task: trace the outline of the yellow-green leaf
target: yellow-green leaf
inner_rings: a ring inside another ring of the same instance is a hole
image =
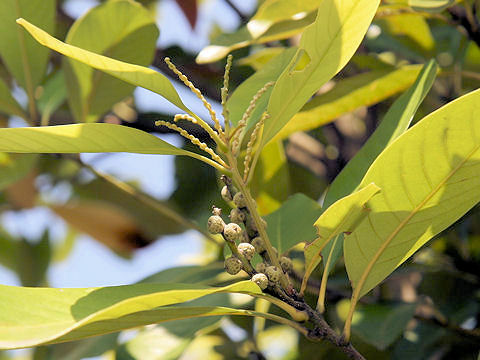
[[[68,33],[65,42],[76,47],[132,64],[147,66],[151,63],[155,51],[157,38],[159,33],[154,20],[150,13],[138,3],[127,0],[120,0],[107,2],[96,7],[80,18],[73,24]],[[75,60],[65,58],[63,62],[69,97],[70,106],[77,122],[84,122],[95,121],[116,103],[132,93],[135,87]],[[91,35],[94,28],[95,36]]]
[[[367,212],[365,205],[374,195],[380,192],[380,188],[372,182],[360,190],[350,195],[340,199],[333,204],[316,220],[314,225],[317,228],[318,238],[310,244],[306,244],[304,251],[305,255],[305,274],[302,282],[301,293],[305,290],[309,278],[312,272],[321,261],[321,251],[331,240],[341,233],[350,232],[362,221]]]
[[[65,43],[51,36],[46,32],[25,20],[26,19],[18,19],[17,23],[24,27],[39,43],[73,59],[77,60],[94,68],[102,71],[119,79],[136,86],[140,86],[152,91],[160,95],[181,109],[190,113],[190,110],[184,105],[175,89],[168,79],[162,74],[149,68],[124,62],[100,55],[94,53]]]
[[[404,134],[382,152],[372,165],[363,179],[362,184],[374,182],[382,188],[382,193],[369,202],[370,211],[367,220],[361,223],[344,241],[344,254],[347,271],[353,287],[353,307],[358,299],[387,277],[391,272],[406,260],[430,239],[458,219],[480,200],[480,89],[455,100],[427,116]]]
[[[263,34],[273,25],[281,21],[290,20],[297,20],[306,16],[311,12],[317,9],[319,5],[319,0],[267,0],[260,5],[256,13],[247,24],[247,27],[252,37],[257,38]]]
[[[9,71],[15,78],[19,85],[25,89],[32,98],[35,88],[41,81],[45,73],[49,54],[49,50],[43,47],[23,32],[15,23],[16,18],[22,17],[30,21],[38,24],[49,32],[53,32],[55,25],[55,0],[2,0],[0,3],[0,55],[2,59]]]
[[[337,72],[341,70],[350,59],[360,44],[371,22],[379,4],[379,0],[360,0],[356,1],[324,0],[320,4],[317,17],[314,23],[305,29],[296,55],[276,82],[271,94],[267,110],[270,116],[265,122],[262,140],[262,144],[266,143],[281,130],[286,123],[292,118],[320,87],[334,76]],[[297,64],[303,58],[310,60],[306,66],[298,68]]]
[[[186,284],[143,284],[98,288],[72,288],[68,289],[48,288],[31,288],[0,285],[0,349],[10,349],[36,346],[42,344],[76,340],[88,337],[159,322],[192,317],[232,314],[237,315],[254,315],[254,312],[217,307],[190,308],[186,307],[166,307],[195,299],[211,294],[228,292],[254,294],[262,293],[257,285],[250,280],[223,287],[209,288]]]
[[[343,114],[350,112],[361,106],[368,106],[375,104],[399,93],[408,88],[415,80],[421,69],[421,65],[409,65],[398,68],[377,70],[357,75],[341,80],[335,85],[333,89],[324,94],[317,96],[306,104],[280,131],[275,138],[283,139],[295,132],[312,130],[328,123],[334,120]]]
[[[192,153],[178,148],[148,133],[132,128],[120,125],[102,123],[78,124],[43,127],[8,128],[0,129],[0,152],[29,153],[70,153],[93,152],[126,152],[152,154],[192,155]]]

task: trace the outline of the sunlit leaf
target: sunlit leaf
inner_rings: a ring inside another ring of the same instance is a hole
[[[15,22],[17,18],[22,17],[32,22],[37,24],[49,32],[53,32],[55,25],[55,0],[2,0],[0,3],[0,55],[2,59],[9,71],[15,78],[19,85],[24,88],[29,96],[33,97],[35,88],[40,82],[44,76],[48,60],[49,50],[43,47],[19,29]]]
[[[107,2],[94,8],[76,21],[69,30],[65,42],[76,47],[128,63],[146,66],[150,64],[153,58],[156,46],[156,41],[159,33],[154,19],[148,11],[139,4],[131,1],[121,0]],[[72,59],[64,58],[63,65],[69,97],[69,104],[77,122],[95,121],[116,103],[132,93],[134,86]],[[91,35],[94,28],[95,36]]]
[[[408,5],[417,11],[438,12],[440,12],[455,3],[455,0],[406,0],[408,1]]]
[[[169,80],[162,74],[146,67],[127,63],[90,52],[62,42],[49,35],[48,33],[30,23],[24,19],[18,19],[17,23],[24,27],[39,43],[52,49],[66,56],[84,63],[94,68],[105,72],[110,75],[136,86],[140,86],[152,91],[162,96],[173,104],[182,109],[189,112],[188,108],[184,105],[175,89]]]
[[[111,124],[101,123],[97,124],[79,124],[29,128],[8,128],[0,129],[0,151],[5,152],[30,153],[71,153],[94,152],[128,152],[150,154],[188,155],[192,153],[175,147],[148,133],[129,127]]]
[[[333,239],[341,233],[350,232],[364,219],[368,211],[364,205],[375,195],[381,190],[373,182],[360,190],[348,196],[341,198],[333,204],[316,220],[314,224],[317,229],[318,238],[314,241],[305,245],[305,274],[302,283],[301,293],[305,290],[309,278],[312,272],[321,261],[321,252],[326,245]]]
[[[166,307],[191,300],[207,295],[224,292],[260,293],[258,286],[249,280],[220,288],[203,288],[198,286],[181,284],[142,284],[112,287],[79,289],[33,288],[15,287],[0,285],[0,348],[5,349],[28,347],[48,343],[76,340],[95,335],[99,335],[148,324],[184,318],[232,314],[233,315],[254,315],[254,312],[217,307],[190,308],[186,307]]]
[[[262,144],[266,144],[301,108],[319,88],[341,70],[354,54],[367,30],[379,4],[379,0],[363,0],[352,2],[348,2],[337,0],[325,0],[320,3],[317,17],[314,23],[305,29],[301,39],[299,48],[296,55],[276,82],[271,94],[267,109],[270,116],[265,122],[262,140]],[[297,64],[303,58],[310,60],[306,66],[298,68]]]
[[[436,62],[432,60],[424,66],[421,72],[418,76],[413,86],[396,100],[384,117],[380,125],[354,157],[350,160],[340,173],[334,180],[327,192],[323,205],[326,209],[335,201],[357,189],[369,167],[381,152],[385,148],[407,130],[417,110],[433,84],[437,70]],[[323,249],[322,255],[325,259],[326,266],[322,278],[322,284],[326,284],[330,272],[342,253],[343,247],[343,233],[337,237]]]
[[[260,70],[263,66],[269,62],[275,57],[281,53],[286,49],[282,47],[269,47],[258,51],[246,57],[244,57],[236,61],[236,64],[241,65],[251,66],[256,71]]]
[[[354,289],[353,298],[355,302],[385,278],[429,240],[464,214],[480,200],[480,175],[480,91],[477,90],[459,98],[427,116],[383,151],[374,162],[363,179],[362,184],[374,182],[383,189],[381,193],[368,203],[371,210],[366,221],[362,222],[344,242],[344,252],[347,271]]]

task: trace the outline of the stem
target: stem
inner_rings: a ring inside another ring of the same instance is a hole
[[[243,266],[244,270],[249,274],[250,278],[255,272],[251,264],[244,256],[244,255],[239,252],[235,242],[229,241],[226,238],[225,241],[229,247],[233,255],[239,259],[243,264]]]
[[[211,127],[209,124],[208,124],[196,114],[188,110],[188,114],[194,118],[197,122],[209,135],[215,142],[222,152],[224,152],[227,150],[227,146],[225,143]]]
[[[275,305],[283,310],[289,314],[292,318],[294,320],[298,322],[303,322],[308,321],[309,317],[307,312],[303,310],[299,310],[275,297],[265,294],[255,294],[254,296],[265,300]]]
[[[239,191],[243,193],[249,211],[255,224],[260,237],[263,239],[267,253],[273,265],[281,269],[282,268],[276,255],[273,249],[273,247],[269,239],[262,221],[257,211],[255,203],[241,176],[238,171],[236,159],[229,151],[226,155],[232,171],[232,179],[236,186],[238,187]],[[291,293],[293,288],[283,270],[280,280],[282,287],[289,293]]]

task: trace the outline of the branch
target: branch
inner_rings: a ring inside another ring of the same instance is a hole
[[[480,27],[478,21],[475,16],[471,16],[469,12],[464,8],[460,6],[453,6],[449,8],[448,7],[447,11],[450,15],[452,19],[455,23],[463,28],[466,32],[470,40],[472,40],[480,48]],[[472,12],[474,10],[468,9]]]

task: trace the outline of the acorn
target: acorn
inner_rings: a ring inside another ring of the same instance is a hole
[[[234,194],[231,193],[226,185],[221,189],[221,195],[225,202],[231,202],[233,199]]]
[[[256,265],[255,270],[259,273],[265,273],[266,268],[266,264],[262,262],[261,262]]]
[[[267,288],[269,281],[267,277],[264,273],[258,273],[254,275],[252,275],[254,276],[250,279],[255,283],[263,290]]]
[[[279,268],[275,266],[268,266],[265,271],[265,273],[270,281],[274,282],[275,283],[279,282],[282,274],[282,270]]]
[[[279,258],[279,261],[281,266],[283,270],[283,271],[287,273],[291,271],[293,267],[292,261],[290,258],[283,256]]]
[[[223,233],[224,237],[227,241],[234,242],[237,240],[241,239],[243,231],[239,225],[235,223],[230,223],[224,226]]]
[[[218,215],[214,215],[210,216],[207,223],[207,227],[208,231],[212,234],[219,234],[223,232],[224,230],[225,224],[222,218]]]
[[[249,243],[240,243],[237,248],[238,248],[238,250],[247,260],[251,260],[253,257],[255,253],[255,249],[254,246]]]
[[[260,254],[261,253],[265,251],[265,245],[263,239],[260,237],[254,237],[256,238],[252,239],[251,243],[255,248],[256,252]]]
[[[231,221],[235,223],[240,224],[244,222],[246,218],[246,217],[245,213],[241,210],[237,208],[233,208],[235,209],[232,209],[229,216]]]
[[[242,262],[237,258],[232,256],[226,259],[225,260],[224,265],[226,272],[232,275],[234,275],[240,272],[242,268]]]
[[[245,208],[247,205],[246,200],[243,194],[244,193],[238,192],[234,195],[233,200],[234,204],[239,208]]]

